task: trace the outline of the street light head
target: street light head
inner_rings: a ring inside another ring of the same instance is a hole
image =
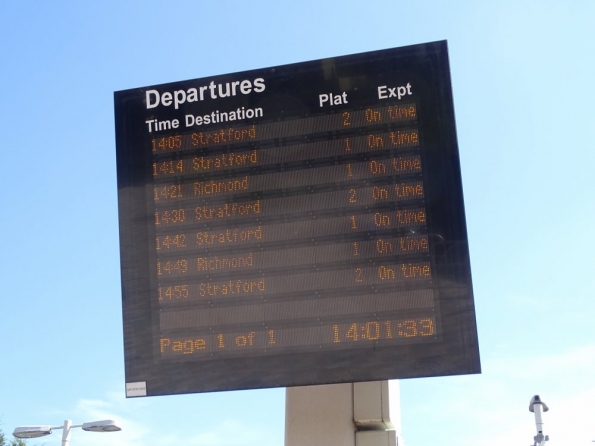
[[[99,432],[112,432],[119,431],[122,429],[117,422],[113,420],[102,420],[100,421],[96,421],[83,423],[82,429],[86,431]]]
[[[14,429],[13,436],[19,438],[36,438],[48,435],[52,433],[52,426],[22,426]]]
[[[530,412],[534,412],[534,406],[539,403],[542,407],[543,412],[547,412],[549,409],[547,405],[540,399],[539,395],[534,395],[536,396],[533,396],[530,402],[529,409]]]

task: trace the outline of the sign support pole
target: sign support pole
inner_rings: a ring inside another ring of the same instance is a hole
[[[399,389],[397,381],[375,381],[371,382],[339,384],[286,388],[286,413],[285,446],[395,446],[405,444],[399,437],[400,431]],[[390,420],[389,393],[392,394],[393,417],[394,423]]]

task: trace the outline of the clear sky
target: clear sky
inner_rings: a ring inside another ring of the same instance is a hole
[[[535,425],[527,404],[533,394],[540,394],[551,410],[543,416],[550,446],[585,446],[595,439],[595,262],[595,191],[593,167],[595,163],[595,5],[594,1],[506,0],[498,2],[384,1],[204,1],[105,0],[101,2],[5,0],[0,8],[0,140],[0,220],[0,404],[1,428],[7,433],[22,424],[60,424],[67,418],[80,422],[106,418],[120,418],[125,430],[114,435],[73,432],[71,444],[130,446],[205,445],[282,445],[284,432],[284,389],[125,399],[122,336],[117,195],[113,111],[113,91],[321,58],[448,39],[483,373],[479,375],[401,381],[403,436],[408,446],[526,445],[532,443]],[[60,444],[60,433],[42,439],[47,446]]]

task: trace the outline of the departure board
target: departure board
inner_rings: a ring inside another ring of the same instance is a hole
[[[446,42],[436,42],[115,92],[115,110],[124,330],[127,397],[475,373],[480,367],[458,149]]]

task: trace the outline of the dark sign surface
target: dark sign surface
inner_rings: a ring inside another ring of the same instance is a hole
[[[115,107],[127,396],[140,396],[472,373],[480,370],[457,141],[446,42],[439,42],[116,92]]]

